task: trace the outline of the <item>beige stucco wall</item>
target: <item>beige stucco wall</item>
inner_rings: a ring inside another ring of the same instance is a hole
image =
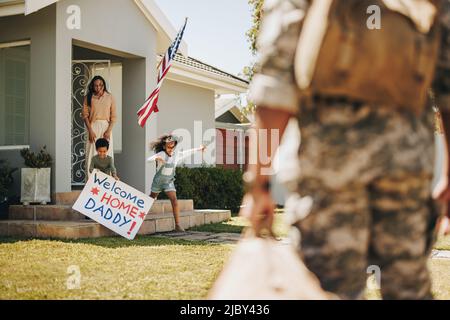
[[[125,0],[98,0],[94,1],[86,0],[67,0],[57,2],[57,45],[58,49],[56,59],[58,71],[57,76],[56,104],[62,106],[57,113],[57,126],[56,130],[59,134],[57,140],[57,156],[65,162],[56,167],[58,175],[64,176],[57,183],[57,189],[60,191],[70,187],[70,160],[67,156],[70,152],[70,146],[64,143],[70,140],[70,132],[65,129],[70,126],[69,112],[71,103],[70,98],[71,77],[70,73],[71,57],[71,47],[73,41],[94,44],[94,49],[102,51],[112,49],[116,55],[132,55],[136,58],[126,60],[123,65],[122,153],[116,156],[117,166],[123,181],[143,191],[148,191],[153,168],[145,163],[145,159],[148,153],[143,146],[155,137],[156,129],[151,127],[143,129],[137,125],[136,112],[139,106],[151,92],[152,88],[155,84],[156,74],[154,67],[156,63],[156,31],[133,1]],[[77,5],[81,10],[81,30],[69,30],[66,26],[66,21],[69,16],[66,12],[69,5]]]
[[[157,119],[158,123],[157,134],[161,135],[165,133],[173,132],[185,135],[184,141],[179,148],[184,150],[197,147],[201,144],[211,140],[215,135],[215,91],[207,89],[169,80],[166,80],[162,86],[159,103],[159,112],[156,117],[149,121]],[[198,153],[185,163],[189,166],[197,166],[202,164],[202,160],[209,164],[213,164],[215,157],[215,143],[212,143],[207,149],[204,154]]]
[[[141,190],[149,190],[153,168],[144,161],[150,153],[144,146],[156,137],[156,126],[149,126],[143,130],[137,124],[136,111],[155,86],[156,78],[156,30],[132,0],[62,0],[57,3],[28,16],[20,15],[0,18],[0,42],[5,42],[31,39],[31,102],[30,145],[35,149],[45,144],[55,160],[53,168],[52,190],[58,192],[71,191],[71,80],[72,44],[87,45],[92,49],[124,57],[123,63],[122,152],[115,158],[123,180]],[[70,30],[66,23],[71,14],[66,12],[69,6],[78,6],[81,14],[81,29]],[[0,157],[10,159],[16,167],[22,163],[17,150],[12,151],[0,151]]]
[[[154,165],[145,161],[152,153],[149,149],[149,143],[161,134],[179,129],[189,132],[189,138],[182,145],[183,150],[194,147],[215,138],[214,99],[214,91],[174,81],[166,80],[162,88],[159,103],[160,113],[151,117],[145,129],[138,126],[136,113],[139,107],[154,88],[156,83],[156,31],[134,2],[130,0],[62,0],[57,3],[28,16],[16,16],[0,18],[0,42],[31,39],[31,146],[34,150],[45,144],[54,158],[52,189],[55,193],[71,191],[71,77],[72,45],[86,46],[91,49],[122,57],[122,152],[116,155],[116,162],[121,180],[148,194],[154,173]],[[73,4],[81,9],[81,30],[69,30],[65,24],[70,16],[66,9]],[[203,159],[210,164],[214,162],[215,151],[213,142],[203,156],[199,153],[195,159],[197,164],[201,164]],[[22,163],[17,151],[0,151],[0,158],[8,158],[17,166]]]
[[[56,35],[55,21],[56,17],[56,10],[55,6],[51,6],[27,17],[21,16],[0,17],[0,43],[14,42],[21,40],[30,40],[30,118],[30,144],[33,149],[37,151],[41,147],[46,145],[49,152],[55,156],[56,144],[56,137],[55,124],[56,120],[55,109],[55,93],[56,71],[55,61]],[[6,159],[17,168],[23,166],[23,160],[20,155],[19,150],[2,150],[0,153],[0,159]],[[16,172],[14,176],[16,194],[20,194],[20,172]],[[55,181],[55,173],[53,172],[53,181]]]

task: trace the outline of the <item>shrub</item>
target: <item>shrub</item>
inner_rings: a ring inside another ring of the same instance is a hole
[[[16,168],[11,168],[6,160],[0,160],[0,203],[8,200],[10,193],[9,194],[9,189],[12,185],[13,183],[13,179],[12,174],[18,169]]]
[[[239,170],[233,170],[216,167],[202,167],[196,168],[178,167],[176,170],[176,177],[175,184],[177,191],[177,197],[180,199],[193,199],[194,203],[196,209],[224,209],[231,210],[232,213],[238,213],[244,194],[242,172]]]
[[[29,168],[47,168],[51,167],[52,163],[52,159],[51,155],[47,152],[46,147],[45,145],[40,151],[37,155],[29,149],[25,149],[21,150],[20,155],[24,158],[25,162],[25,165]]]

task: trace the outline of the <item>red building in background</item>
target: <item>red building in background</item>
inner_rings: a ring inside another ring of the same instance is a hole
[[[216,165],[227,169],[242,170],[246,170],[249,162],[249,138],[248,131],[252,125],[249,119],[240,111],[239,104],[239,100],[235,98],[229,99],[219,99],[216,103]]]

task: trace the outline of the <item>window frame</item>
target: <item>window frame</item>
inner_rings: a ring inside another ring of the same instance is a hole
[[[16,41],[0,43],[0,49],[10,48],[26,46],[30,46],[30,54],[31,52],[31,40],[20,40]],[[16,150],[29,149],[31,145],[0,145],[0,151],[7,151]],[[31,66],[31,62],[30,60],[30,64]],[[31,56],[30,59],[31,61]]]

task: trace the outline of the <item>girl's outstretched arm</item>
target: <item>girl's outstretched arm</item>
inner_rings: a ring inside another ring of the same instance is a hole
[[[202,145],[198,148],[196,148],[184,151],[179,151],[178,154],[177,161],[177,165],[181,163],[186,159],[196,152],[202,151],[202,152],[207,148],[203,145]]]
[[[148,158],[147,157],[147,162],[151,162],[156,161],[160,163],[164,163],[165,162],[161,155],[161,151],[160,153],[155,154],[152,156]]]

